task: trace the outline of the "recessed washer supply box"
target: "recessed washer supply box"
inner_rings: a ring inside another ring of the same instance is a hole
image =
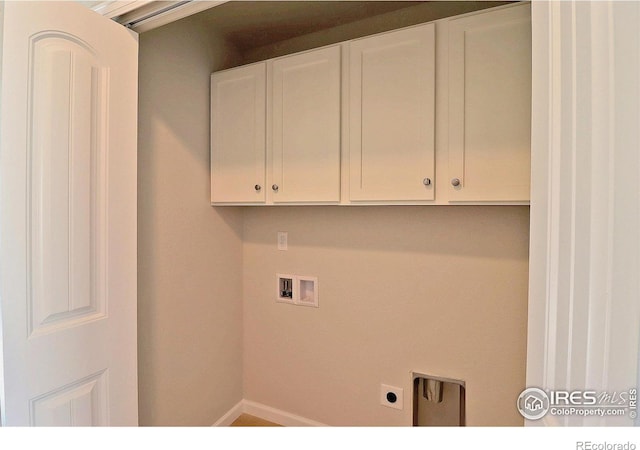
[[[276,301],[278,302],[304,306],[318,307],[318,277],[281,274],[276,274],[277,282],[277,292]]]

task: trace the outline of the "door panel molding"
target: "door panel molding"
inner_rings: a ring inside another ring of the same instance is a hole
[[[63,32],[47,31],[31,36],[29,49],[28,124],[27,162],[28,238],[27,276],[28,294],[29,336],[32,337],[106,317],[107,249],[106,220],[108,215],[105,194],[109,187],[106,174],[108,123],[109,69],[101,64],[91,46],[75,36]],[[61,256],[67,264],[59,264]]]
[[[108,370],[104,369],[97,373],[39,396],[30,401],[30,426],[109,426],[108,389]]]

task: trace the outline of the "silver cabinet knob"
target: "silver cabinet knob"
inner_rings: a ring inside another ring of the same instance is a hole
[[[429,178],[424,178],[423,180],[423,184],[426,186],[430,186],[431,184],[431,179]]]
[[[273,184],[272,186],[272,190],[276,192],[277,192],[279,188],[277,184]]]
[[[260,187],[262,186],[257,184],[254,186],[255,190],[255,191],[259,192],[262,188]]]
[[[451,181],[452,186],[457,187],[461,185],[460,179],[456,178],[453,178]]]

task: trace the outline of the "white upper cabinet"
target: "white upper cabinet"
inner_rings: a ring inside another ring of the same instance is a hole
[[[211,82],[212,107],[211,112],[211,197],[213,203],[265,203],[265,159],[266,63],[259,63],[212,74]]]
[[[515,4],[416,25],[212,74],[212,156],[212,204],[359,204],[525,204],[530,200],[531,56],[530,4]]]
[[[525,4],[452,19],[448,22],[449,31],[448,40],[449,74],[448,78],[449,100],[448,137],[449,178],[447,185],[449,201],[523,202],[529,200],[530,178],[531,64],[531,36],[530,5]]]
[[[430,24],[410,28],[353,41],[349,43],[349,160],[349,200],[354,201],[422,201],[434,199],[434,188],[435,66],[435,24]]]
[[[341,49],[339,45],[273,60],[271,64],[271,99],[268,117],[270,134],[269,197],[273,203],[286,203],[299,202],[312,203],[321,202],[338,203],[340,199],[341,85]]]

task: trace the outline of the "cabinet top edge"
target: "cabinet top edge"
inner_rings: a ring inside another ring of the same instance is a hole
[[[510,4],[502,5],[442,18],[417,24],[401,27],[390,30],[375,33],[347,40],[329,44],[311,48],[259,61],[243,64],[218,71],[212,72],[212,75],[216,73],[222,73],[236,69],[268,64],[279,59],[311,52],[332,47],[345,47],[354,42],[375,37],[406,30],[414,29],[433,24],[437,27],[451,21],[485,13],[506,9],[526,6],[531,7],[531,0],[521,0]]]

